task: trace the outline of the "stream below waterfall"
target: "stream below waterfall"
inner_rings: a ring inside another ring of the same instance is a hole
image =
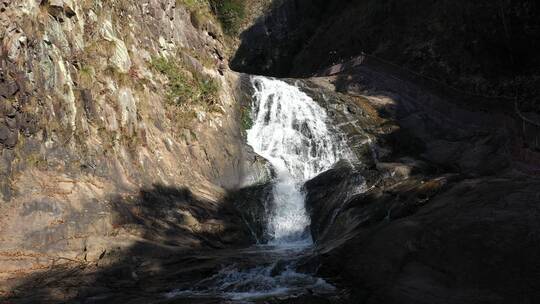
[[[251,81],[254,93],[252,100],[252,114],[253,126],[247,133],[247,141],[256,153],[268,160],[275,172],[275,177],[273,182],[271,210],[267,210],[268,224],[265,231],[269,236],[269,243],[235,251],[233,260],[223,259],[227,262],[217,273],[187,287],[178,289],[165,294],[169,299],[221,299],[219,303],[256,303],[267,298],[293,297],[305,294],[330,295],[337,293],[336,288],[324,280],[307,273],[301,273],[297,268],[298,261],[310,254],[312,241],[309,229],[310,220],[305,208],[305,195],[302,189],[304,183],[329,168],[341,159],[351,158],[351,154],[344,140],[327,124],[328,118],[324,109],[298,88],[283,81],[259,76],[252,76]]]

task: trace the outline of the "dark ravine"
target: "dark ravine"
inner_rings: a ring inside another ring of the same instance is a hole
[[[382,2],[374,0],[323,1],[289,0],[279,2],[271,12],[242,34],[243,42],[232,61],[232,67],[236,70],[254,74],[261,74],[279,77],[308,77],[330,66],[347,60],[364,52],[392,62],[427,76],[470,92],[488,95],[522,95],[526,105],[537,110],[540,58],[535,50],[538,49],[540,21],[536,17],[540,9],[536,1],[492,1],[486,0],[471,2],[466,0],[449,2],[441,1],[392,1]]]

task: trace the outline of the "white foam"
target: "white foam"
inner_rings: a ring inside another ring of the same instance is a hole
[[[253,98],[253,127],[247,132],[248,144],[252,146],[255,152],[264,157],[273,165],[277,176],[273,191],[275,208],[269,216],[269,223],[268,232],[274,238],[273,243],[281,243],[294,242],[310,237],[306,231],[310,222],[304,206],[305,196],[301,189],[304,182],[327,170],[341,158],[347,158],[350,152],[343,141],[327,125],[327,115],[324,109],[311,98],[296,87],[285,82],[260,76],[254,76],[251,81],[255,92]]]
[[[324,280],[307,274],[296,272],[291,266],[287,266],[284,270],[274,273],[278,263],[275,263],[268,266],[262,266],[243,270],[234,265],[227,266],[213,276],[198,283],[193,289],[172,291],[164,295],[168,298],[185,297],[202,297],[217,296],[228,299],[235,300],[249,300],[286,295],[301,294],[307,289],[315,290],[319,293],[331,293],[335,291],[335,287],[328,283]]]

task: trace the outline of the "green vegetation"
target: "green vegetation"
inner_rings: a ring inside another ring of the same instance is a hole
[[[246,16],[246,10],[247,0],[176,0],[177,4],[185,6],[192,14],[192,21],[196,27],[197,27],[210,17],[211,13],[216,16],[222,27],[224,33],[228,35],[236,35],[240,31],[242,23]]]
[[[184,5],[188,10],[192,11],[196,11],[200,9],[205,7],[207,4],[206,0],[177,0],[176,2],[177,4]]]
[[[37,152],[36,152],[29,154],[26,158],[27,164],[31,166],[39,169],[43,169],[46,168],[47,164],[47,160],[40,154]]]
[[[176,0],[177,4],[186,7],[191,14],[191,22],[194,27],[198,29],[202,29],[209,21],[214,18],[209,6],[208,0]]]
[[[88,65],[82,65],[84,66],[80,67],[79,74],[80,80],[79,78],[79,83],[81,87],[86,88],[90,88],[92,85],[94,81],[95,75],[95,69],[92,67]]]
[[[246,15],[245,6],[246,8],[246,0],[208,0],[213,12],[217,17],[221,24],[224,32],[229,35],[236,35],[240,31],[241,25]]]
[[[168,102],[178,106],[192,104],[198,104],[206,106],[212,106],[216,104],[218,98],[219,86],[217,82],[210,78],[195,72],[190,72],[183,66],[181,62],[163,57],[158,57],[153,59],[151,63],[152,67],[161,73],[167,76],[169,80],[167,95]]]
[[[241,119],[242,127],[244,131],[251,129],[253,126],[253,121],[251,113],[251,108],[247,107],[243,107],[241,111]]]
[[[202,52],[188,48],[180,48],[180,51],[194,58],[198,61],[205,67],[211,69],[215,69],[217,60],[209,56],[207,52]]]

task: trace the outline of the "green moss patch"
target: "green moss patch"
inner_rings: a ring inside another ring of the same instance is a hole
[[[243,130],[246,131],[252,128],[253,126],[253,121],[251,112],[252,112],[250,107],[243,107],[241,111],[241,121]]]
[[[152,67],[164,75],[169,79],[167,94],[167,101],[171,104],[179,106],[185,105],[196,104],[207,106],[212,106],[217,103],[220,86],[216,81],[211,78],[198,73],[189,71],[182,63],[176,60],[163,57],[158,57],[153,59],[151,63]]]

